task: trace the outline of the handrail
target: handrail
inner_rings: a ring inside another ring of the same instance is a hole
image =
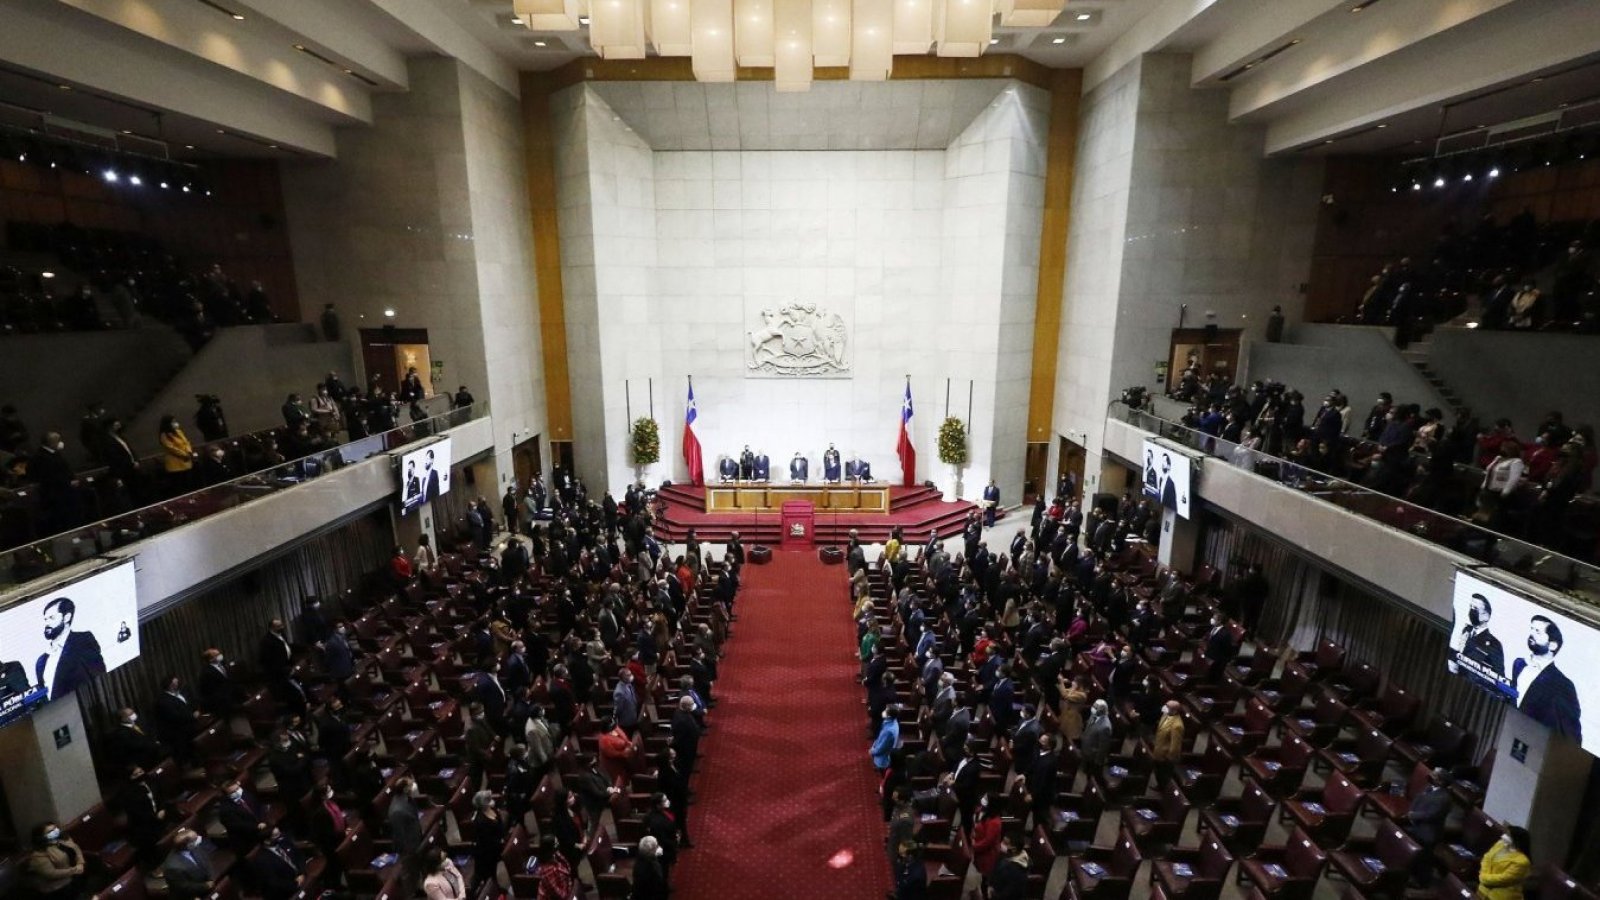
[[[228,480],[0,552],[0,586],[25,583],[105,552],[306,482],[318,476],[435,435],[490,414],[487,400],[478,402]]]
[[[1108,417],[1168,439],[1232,466],[1299,490],[1328,503],[1555,589],[1587,604],[1600,605],[1600,567],[1455,516],[1446,515],[1389,494],[1334,477],[1292,461],[1225,440],[1117,401],[1107,406]]]

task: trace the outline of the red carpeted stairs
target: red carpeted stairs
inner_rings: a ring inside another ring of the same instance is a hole
[[[738,650],[722,666],[716,688],[719,699],[702,750],[690,829],[697,848],[684,852],[673,874],[675,900],[812,900],[881,900],[889,886],[876,777],[867,753],[870,742],[848,605],[844,566],[824,566],[812,552],[775,552],[771,564],[746,566],[735,612],[734,638]]]

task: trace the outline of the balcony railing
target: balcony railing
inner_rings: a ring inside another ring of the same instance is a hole
[[[0,585],[22,584],[92,557],[307,482],[319,476],[396,449],[488,415],[488,401],[480,401],[469,406],[454,409],[299,458],[26,544],[0,553]]]
[[[1344,509],[1544,585],[1591,604],[1600,605],[1600,570],[1595,565],[1487,528],[1466,519],[1445,514],[1306,467],[1298,463],[1216,437],[1116,401],[1108,410],[1110,417],[1202,453],[1211,458],[1303,492]]]

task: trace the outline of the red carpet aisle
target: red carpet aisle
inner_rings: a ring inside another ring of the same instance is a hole
[[[775,900],[825,898],[832,900],[881,900],[889,886],[875,776],[867,754],[866,718],[853,650],[855,627],[849,617],[844,566],[824,566],[813,553],[778,551],[769,565],[745,567],[730,656],[719,673],[719,702],[703,747],[690,830],[697,848],[684,853],[673,876],[676,900]]]

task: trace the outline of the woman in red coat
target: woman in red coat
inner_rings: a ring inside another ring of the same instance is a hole
[[[981,798],[972,829],[972,850],[974,863],[986,883],[990,873],[998,863],[1001,852],[1002,830],[1002,818],[995,806],[993,794],[987,794]]]

